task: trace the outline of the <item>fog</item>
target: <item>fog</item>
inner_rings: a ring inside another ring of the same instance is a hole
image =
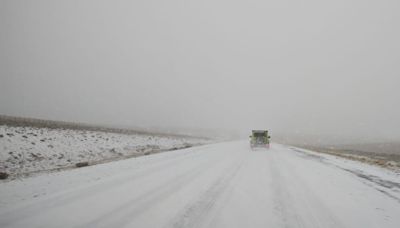
[[[400,136],[400,13],[400,2],[395,0],[277,1],[239,1],[231,0],[173,1],[149,0],[125,1],[67,1],[43,0],[29,1],[1,0],[0,8],[0,114],[131,127],[170,129],[208,129],[245,135],[253,128],[268,129],[281,135],[295,134],[369,139],[374,140],[397,140]]]

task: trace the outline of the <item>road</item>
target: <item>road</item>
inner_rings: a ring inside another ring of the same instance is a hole
[[[138,227],[142,228],[151,227],[288,227],[400,227],[400,178],[398,174],[364,164],[275,144],[268,150],[251,151],[246,141],[238,141],[203,146],[67,171],[38,176],[18,181],[0,183],[0,195],[5,198],[0,202],[0,227]]]

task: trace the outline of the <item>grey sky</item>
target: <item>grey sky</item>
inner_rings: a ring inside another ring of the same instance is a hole
[[[377,136],[381,138],[400,138],[400,133],[400,2],[395,0],[366,0],[242,1],[227,0],[177,1],[148,0],[126,1],[72,1],[41,0],[31,1],[1,0],[0,5],[0,114],[117,125],[232,129],[246,131],[252,128],[269,128],[278,132],[298,132],[306,134]]]

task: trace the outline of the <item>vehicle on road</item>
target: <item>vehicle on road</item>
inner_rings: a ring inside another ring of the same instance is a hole
[[[269,148],[270,146],[270,137],[268,134],[268,130],[252,130],[252,134],[250,137],[250,145],[251,149],[258,148]]]

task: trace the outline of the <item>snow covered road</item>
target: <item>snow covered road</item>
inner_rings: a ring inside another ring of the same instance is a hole
[[[400,175],[390,171],[360,163],[280,145],[273,144],[270,150],[251,151],[247,141],[240,141],[209,145],[131,159],[57,173],[48,174],[16,181],[0,183],[0,227],[179,227],[341,227],[400,227]]]

